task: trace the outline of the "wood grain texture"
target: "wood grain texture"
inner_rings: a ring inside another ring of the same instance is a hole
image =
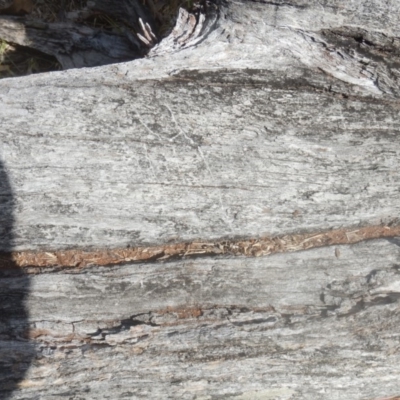
[[[240,1],[210,3],[205,15],[195,23],[182,14],[175,32],[150,51],[147,58],[129,63],[0,81],[0,173],[10,184],[0,186],[13,228],[1,231],[0,251],[53,251],[155,246],[204,240],[210,242],[321,232],[333,229],[397,225],[399,212],[399,107],[400,3],[378,0]],[[182,398],[187,399],[371,399],[399,395],[399,238],[383,239],[256,258],[210,257],[108,266],[39,269],[29,276],[22,270],[1,269],[0,293],[7,319],[0,319],[0,346],[3,370],[18,372],[0,374],[3,383],[14,378],[12,399]],[[17,301],[19,313],[11,313]]]
[[[59,249],[73,246],[106,247],[158,244],[172,240],[181,241],[261,236],[389,222],[397,217],[400,203],[399,149],[395,143],[399,126],[397,101],[384,103],[368,98],[343,99],[322,90],[330,83],[322,75],[293,78],[287,83],[275,74],[258,71],[244,72],[187,73],[166,81],[135,82],[117,86],[96,82],[80,85],[43,87],[36,94],[33,104],[19,88],[7,92],[2,111],[2,160],[9,169],[16,203],[14,237],[16,250],[35,248]],[[298,210],[299,217],[292,216]]]
[[[79,270],[54,273],[42,273],[31,278],[26,302],[30,317],[30,337],[36,352],[32,365],[13,398],[33,399],[39,392],[42,399],[62,398],[66,396],[73,399],[142,398],[161,398],[206,399],[219,398],[250,399],[365,399],[398,393],[400,372],[399,337],[400,310],[398,301],[400,294],[400,240],[371,241],[349,246],[340,246],[340,257],[335,256],[334,248],[330,247],[258,258],[208,258],[164,263],[130,264],[119,267],[94,267],[81,274]],[[25,290],[26,278],[14,276],[0,280],[0,290],[6,295]]]
[[[337,24],[348,26],[338,4],[334,14],[329,7],[276,5],[248,2],[229,2],[219,10],[219,18],[200,44],[178,51],[166,45],[172,52],[157,56],[163,43],[150,58],[128,64],[89,70],[70,71],[1,82],[1,157],[15,186],[15,249],[86,247],[112,247],[132,245],[155,245],[169,241],[251,237],[388,222],[398,217],[399,149],[395,139],[399,128],[396,57],[379,59],[372,51],[385,51],[378,46],[360,44],[360,33],[347,38],[348,48],[322,38],[323,27],[338,32]],[[307,35],[299,24],[312,17],[319,21]],[[390,18],[384,28],[389,32],[398,28]],[[286,20],[293,14],[297,16],[296,25],[288,26]],[[367,20],[364,27],[379,36]],[[273,24],[271,11],[280,10],[275,16]],[[390,16],[398,15],[394,6]],[[236,51],[243,55],[236,61]],[[296,211],[302,217],[292,218]],[[238,32],[245,23],[241,37]],[[186,68],[178,67],[184,60]]]

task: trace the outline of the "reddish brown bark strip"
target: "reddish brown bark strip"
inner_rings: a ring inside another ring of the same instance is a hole
[[[38,267],[76,267],[81,268],[96,265],[100,266],[121,264],[134,261],[141,262],[159,260],[174,257],[184,257],[200,255],[222,255],[222,254],[251,256],[256,257],[275,253],[299,251],[317,247],[356,243],[364,240],[400,236],[400,226],[386,226],[381,225],[349,229],[340,229],[323,232],[287,235],[279,237],[215,242],[198,242],[174,244],[150,247],[109,249],[89,251],[76,250],[46,251],[30,251],[16,252],[9,255],[0,255],[0,266],[7,266],[11,260],[14,266],[27,268],[27,272],[35,273]],[[335,255],[340,258],[340,251],[336,248]]]

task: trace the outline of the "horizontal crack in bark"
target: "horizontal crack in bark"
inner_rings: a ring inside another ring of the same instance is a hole
[[[29,251],[16,252],[9,254],[0,254],[0,267],[14,266],[24,268],[26,273],[37,273],[42,272],[37,268],[82,268],[90,266],[109,266],[133,262],[146,262],[181,257],[227,255],[260,257],[275,253],[291,252],[326,246],[356,243],[365,240],[400,236],[400,225],[392,226],[379,225],[363,227],[355,229],[339,229],[316,233],[295,234],[269,238],[210,242],[197,242],[166,245],[162,246],[97,250],[91,251],[73,250],[47,251],[49,252]],[[335,251],[336,256],[340,257],[340,251]]]

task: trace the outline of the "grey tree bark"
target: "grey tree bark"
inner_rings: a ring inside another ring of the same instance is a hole
[[[379,0],[327,0],[243,1],[212,2],[196,17],[181,10],[175,30],[142,60],[90,69],[79,69],[0,81],[0,92],[1,184],[0,201],[2,266],[0,285],[0,384],[5,397],[15,399],[141,399],[145,398],[220,399],[394,399],[400,396],[400,299],[399,154],[400,2]]]

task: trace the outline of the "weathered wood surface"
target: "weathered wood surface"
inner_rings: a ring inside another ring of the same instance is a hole
[[[94,267],[85,271],[44,272],[30,277],[30,287],[28,291],[26,276],[0,279],[0,290],[7,296],[18,292],[25,295],[30,325],[30,338],[35,345],[35,360],[20,386],[24,389],[15,393],[14,399],[33,399],[39,392],[41,399],[65,398],[78,399],[140,398],[203,399],[225,398],[244,399],[366,399],[399,393],[400,363],[399,342],[400,240],[379,240],[350,246],[341,246],[339,259],[332,247],[258,258],[206,259],[186,260],[167,263],[133,264],[117,267]]]
[[[52,250],[157,245],[166,243],[260,237],[380,224],[397,224],[399,211],[399,107],[400,3],[377,0],[343,1],[230,1],[218,3],[218,13],[210,4],[205,18],[195,21],[183,13],[173,34],[151,51],[148,58],[129,63],[93,69],[69,71],[0,81],[0,158],[4,165],[0,172],[10,182],[2,187],[3,220],[14,228],[2,230],[0,250]],[[3,315],[1,327],[2,379],[19,378],[11,398],[177,398],[366,399],[399,394],[399,240],[395,238],[363,243],[260,258],[209,258],[79,269],[54,269],[4,270],[0,286]]]
[[[273,235],[304,230],[314,230],[390,221],[398,216],[400,201],[399,149],[395,142],[399,127],[396,70],[386,59],[374,61],[374,47],[365,49],[354,39],[347,39],[355,48],[346,52],[322,41],[320,30],[345,21],[334,19],[330,7],[279,7],[252,2],[232,3],[222,8],[219,23],[200,44],[177,53],[99,69],[69,71],[17,80],[5,80],[0,83],[1,157],[15,186],[15,249],[62,248],[79,245],[87,247],[159,244],[171,240],[217,239],[229,237]],[[288,17],[297,12],[296,26],[304,19],[322,19],[307,36],[301,29],[278,28],[269,18]],[[361,46],[363,63],[353,54]],[[372,76],[362,75],[368,62]],[[309,67],[300,61],[307,56],[313,65]],[[392,93],[386,92],[384,81],[391,83]],[[231,13],[244,22],[233,24]],[[399,29],[387,22],[386,31]],[[162,43],[153,53],[162,52]],[[248,21],[239,37],[240,27]]]
[[[35,248],[55,249],[75,246],[92,247],[161,244],[171,240],[184,241],[284,234],[304,230],[315,230],[388,222],[398,217],[400,209],[400,149],[396,144],[399,127],[398,103],[336,98],[331,94],[316,91],[319,77],[299,80],[304,89],[298,91],[284,89],[291,82],[276,83],[277,74],[255,71],[256,84],[246,84],[247,73],[231,70],[228,76],[221,72],[206,74],[186,73],[187,79],[172,78],[168,81],[135,82],[118,87],[106,82],[87,82],[87,87],[58,85],[40,88],[32,104],[24,91],[10,89],[6,96],[12,104],[4,104],[3,112],[9,116],[2,123],[2,157],[10,172],[10,180],[17,183],[14,195],[18,206],[15,213],[14,245],[17,250]]]

